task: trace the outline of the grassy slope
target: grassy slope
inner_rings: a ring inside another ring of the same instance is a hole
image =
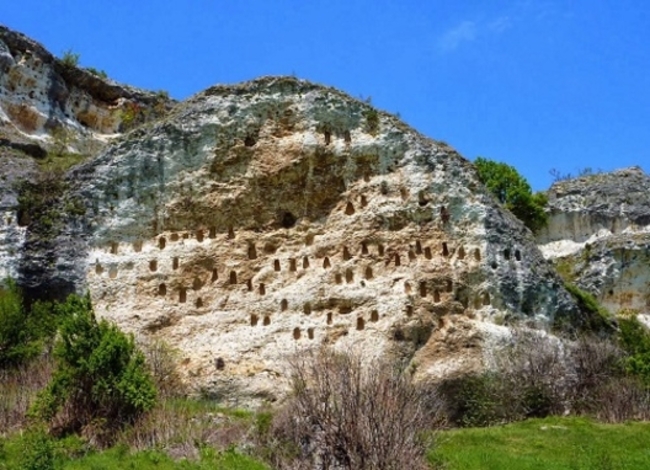
[[[121,455],[116,449],[104,453],[91,455],[77,460],[67,462],[61,469],[66,470],[85,470],[89,469],[100,470],[124,470],[128,469],[147,470],[207,470],[216,468],[226,470],[267,470],[266,466],[246,456],[229,451],[219,454],[205,456],[199,461],[194,462],[183,460],[175,462],[161,452],[151,451],[140,452],[136,454]]]
[[[650,423],[602,424],[583,418],[552,418],[532,420],[498,427],[462,429],[443,432],[437,435],[437,447],[428,455],[433,468],[448,470],[650,470]],[[127,469],[150,470],[204,470],[216,468],[224,470],[268,470],[267,466],[251,458],[231,450],[218,452],[208,447],[203,448],[199,461],[173,461],[162,452],[154,450],[131,453],[124,444],[103,452],[90,452],[79,438],[68,438],[60,441],[53,441],[57,470],[118,470]],[[8,439],[0,439],[0,470],[21,469],[31,444],[17,433]]]
[[[118,446],[103,452],[85,451],[79,439],[69,438],[55,443],[55,470],[126,470],[130,469],[145,470],[205,470],[217,468],[224,470],[269,470],[265,465],[249,457],[230,450],[219,453],[207,448],[202,452],[199,460],[190,461],[184,460],[174,461],[161,451],[153,450],[131,453],[126,446]],[[25,456],[30,452],[25,446],[25,441],[19,436],[14,436],[4,442],[0,441],[0,470],[12,470],[23,469],[27,462]],[[49,468],[39,466],[26,468]]]
[[[430,461],[442,463],[441,468],[448,470],[583,470],[650,470],[650,423],[634,423],[611,425],[600,424],[583,418],[559,418],[555,417],[528,421],[499,427],[455,430],[441,433],[438,438],[438,449],[430,455]]]

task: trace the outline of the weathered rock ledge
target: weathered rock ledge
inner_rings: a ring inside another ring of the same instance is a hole
[[[540,248],[546,257],[554,260],[567,280],[592,293],[613,313],[623,309],[644,314],[650,314],[650,178],[638,166],[612,172],[592,175],[555,183],[548,192],[550,220],[549,227],[537,237]]]

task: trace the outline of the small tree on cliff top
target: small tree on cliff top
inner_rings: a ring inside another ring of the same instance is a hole
[[[498,200],[530,229],[535,233],[548,224],[548,215],[543,211],[548,199],[541,193],[533,194],[529,183],[519,174],[515,168],[509,165],[480,157],[474,162],[480,180]]]

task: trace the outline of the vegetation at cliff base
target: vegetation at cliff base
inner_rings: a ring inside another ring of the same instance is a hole
[[[0,369],[17,366],[39,355],[48,336],[52,335],[54,327],[52,318],[48,318],[47,304],[36,303],[30,310],[24,307],[20,290],[14,280],[7,280],[4,286],[0,287]]]
[[[87,426],[93,426],[102,437],[110,440],[115,430],[134,421],[139,415],[155,406],[156,392],[153,381],[145,365],[144,355],[136,349],[133,337],[125,334],[105,320],[97,321],[90,305],[90,299],[72,296],[64,303],[57,305],[58,315],[64,319],[59,329],[59,335],[54,350],[56,366],[51,382],[38,399],[35,409],[36,414],[67,433],[80,431]]]
[[[650,388],[650,335],[647,328],[643,326],[635,316],[619,319],[619,326],[620,330],[619,341],[621,346],[628,354],[625,361],[625,366],[627,371],[641,380]]]
[[[532,231],[537,232],[548,224],[548,216],[543,209],[547,203],[547,197],[542,193],[533,193],[529,184],[523,176],[512,166],[481,157],[478,157],[474,162],[479,179],[497,199]]]
[[[134,338],[107,321],[96,318],[89,297],[70,296],[65,302],[36,304],[38,308],[25,311],[16,284],[9,280],[0,296],[0,313],[23,327],[0,330],[17,353],[0,366],[0,469],[40,470],[141,468],[198,470],[212,468],[249,470],[315,468],[318,464],[349,470],[398,469],[408,462],[409,469],[646,469],[650,459],[645,443],[650,435],[649,423],[621,424],[631,420],[650,420],[650,334],[633,316],[620,318],[617,334],[576,338],[551,338],[540,332],[514,328],[510,339],[494,350],[490,370],[435,383],[413,382],[405,364],[322,349],[290,359],[290,392],[286,401],[271,408],[247,412],[220,407],[218,400],[190,398],[175,366],[178,362],[174,349],[160,342],[136,344]]]

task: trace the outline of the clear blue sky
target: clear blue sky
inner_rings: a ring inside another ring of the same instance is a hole
[[[216,83],[232,83],[266,75],[289,74],[342,89],[354,96],[371,97],[375,107],[398,113],[408,123],[430,137],[448,142],[467,158],[483,156],[511,164],[527,177],[535,189],[544,189],[551,183],[550,168],[573,173],[584,167],[611,169],[638,164],[650,172],[650,0],[525,0],[521,1],[479,0],[347,0],[312,1],[308,0],[113,0],[105,3],[88,0],[1,0],[0,22],[37,40],[56,55],[69,48],[81,54],[81,64],[105,70],[112,78],[140,87],[165,90],[180,100]]]

